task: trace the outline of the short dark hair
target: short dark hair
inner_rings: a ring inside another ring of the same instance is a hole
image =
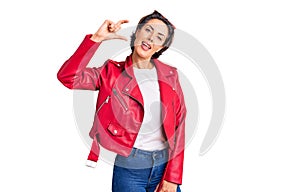
[[[154,12],[141,18],[137,26],[136,30],[131,36],[131,40],[130,44],[132,52],[134,51],[134,42],[136,38],[136,31],[142,28],[149,20],[154,19],[158,19],[165,23],[167,25],[168,31],[168,36],[165,41],[163,45],[164,47],[159,51],[153,54],[151,58],[154,59],[158,58],[161,54],[169,48],[172,42],[174,37],[174,33],[175,27],[171,22],[160,13],[158,11],[154,10]]]

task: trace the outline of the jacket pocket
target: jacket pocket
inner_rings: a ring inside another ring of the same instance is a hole
[[[120,96],[115,88],[112,89],[114,95],[115,95],[117,99],[121,105],[124,109],[126,112],[128,110],[128,106],[127,105],[121,96]]]
[[[115,136],[120,137],[124,135],[125,131],[122,127],[116,124],[112,123],[110,123],[107,129],[110,133],[111,134]]]

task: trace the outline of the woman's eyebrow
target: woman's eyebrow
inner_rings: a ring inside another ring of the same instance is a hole
[[[147,24],[147,26],[151,28],[151,30],[155,30],[154,29],[151,25]]]
[[[159,35],[166,36],[162,33],[158,32]]]

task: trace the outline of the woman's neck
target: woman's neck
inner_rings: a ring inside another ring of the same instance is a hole
[[[144,59],[139,57],[135,54],[132,54],[132,59],[133,67],[135,67],[141,69],[152,69],[154,66],[152,62],[149,60],[152,58],[146,59]]]

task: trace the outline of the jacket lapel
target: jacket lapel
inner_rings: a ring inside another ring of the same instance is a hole
[[[174,145],[173,139],[169,139],[174,137],[175,127],[175,117],[173,104],[175,85],[174,73],[175,74],[174,68],[171,67],[162,63],[158,60],[153,60],[156,66],[158,73],[158,80],[160,89],[160,93],[162,105],[162,113],[163,127],[166,135],[168,139],[169,145],[169,146],[172,150]]]
[[[169,97],[173,94],[169,95],[174,91],[174,82],[171,80],[170,76],[174,76],[174,72],[172,68],[169,66],[162,63],[158,60],[154,59],[152,60],[156,68],[158,77],[158,81],[160,90],[160,95],[161,101],[163,104],[165,108],[170,104],[173,98]],[[127,84],[125,83],[124,87],[122,88],[122,92],[138,101],[143,107],[144,105],[143,98],[140,90],[135,77],[134,75],[132,62],[131,55],[126,58],[125,65],[125,71],[130,78]]]
[[[127,84],[122,88],[122,92],[127,95],[131,97],[141,104],[144,108],[144,104],[142,95],[135,77],[134,76],[133,67],[131,57],[131,55],[127,57],[125,63],[125,71],[129,77],[130,78]]]
[[[157,70],[159,87],[160,87],[160,93],[161,101],[166,108],[168,107],[173,99],[172,97],[173,97],[174,87],[174,83],[172,80],[172,76],[174,76],[174,72],[171,67],[164,64],[159,61],[160,60],[155,59],[153,60]]]

